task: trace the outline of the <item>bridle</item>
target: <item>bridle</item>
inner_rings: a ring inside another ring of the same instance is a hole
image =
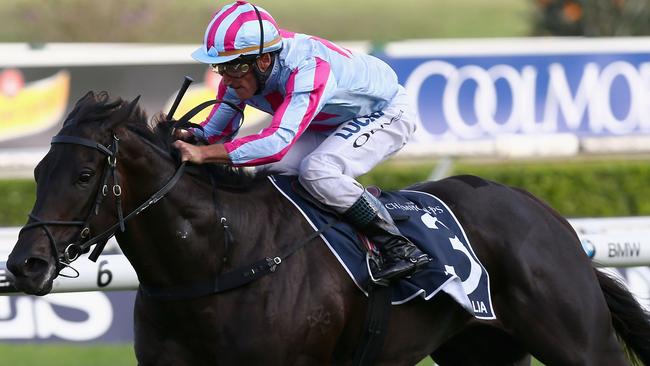
[[[123,194],[116,169],[120,140],[114,133],[112,143],[108,147],[92,140],[75,136],[59,135],[52,138],[51,144],[67,144],[78,145],[94,149],[107,156],[107,168],[103,171],[101,181],[96,194],[94,204],[84,221],[45,220],[30,213],[28,217],[34,221],[22,227],[21,232],[38,227],[43,228],[49,240],[54,255],[57,259],[57,274],[64,277],[78,277],[79,272],[69,265],[82,254],[88,251],[92,245],[98,244],[88,258],[95,262],[103,250],[109,238],[113,236],[118,229],[125,232],[125,223],[165,196],[174,186],[178,182],[184,171],[185,162],[181,163],[174,174],[163,187],[153,194],[143,203],[127,215],[123,215],[121,195]],[[101,204],[110,191],[115,197],[117,216],[117,222],[101,233],[91,238],[90,223],[92,217],[98,215]],[[76,240],[68,244],[63,251],[59,252],[57,242],[50,230],[49,226],[77,226],[81,227]],[[65,274],[60,271],[66,267],[74,271],[74,275]],[[109,191],[109,180],[112,176],[112,187]]]

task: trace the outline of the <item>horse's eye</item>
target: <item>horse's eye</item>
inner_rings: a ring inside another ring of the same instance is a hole
[[[94,172],[89,171],[85,171],[81,173],[78,178],[78,182],[83,183],[88,183],[94,174]]]

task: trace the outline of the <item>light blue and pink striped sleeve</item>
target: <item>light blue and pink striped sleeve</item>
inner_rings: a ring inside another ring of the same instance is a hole
[[[282,103],[275,112],[271,124],[258,134],[249,136],[223,144],[233,164],[241,166],[254,166],[280,161],[295,142],[306,129],[325,102],[334,94],[336,87],[336,82],[331,72],[329,63],[316,57],[307,60],[290,74],[285,86],[286,94]]]
[[[224,139],[228,140],[232,137],[231,134],[236,134],[236,130],[240,123],[242,117],[240,113],[225,103],[216,103],[213,107],[208,117],[200,124],[204,129],[205,137],[209,143],[224,142]],[[229,101],[237,105],[243,109],[246,105],[240,101],[232,91],[231,91],[221,82],[219,85],[216,99]],[[195,131],[195,134],[200,134],[200,131]]]

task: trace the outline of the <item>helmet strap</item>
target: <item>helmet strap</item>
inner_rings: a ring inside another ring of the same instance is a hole
[[[261,93],[264,89],[267,81],[273,70],[275,65],[277,52],[275,52],[268,54],[271,58],[271,62],[264,72],[259,68],[257,60],[252,64],[254,75],[257,81],[257,88],[255,94],[257,95]]]
[[[257,81],[257,89],[255,93],[256,95],[261,93],[264,88],[269,75],[272,69],[274,62],[274,57],[272,57],[271,63],[266,71],[262,72],[259,68],[257,63],[257,59],[261,58],[263,54],[264,44],[264,32],[262,18],[260,13],[258,9],[254,4],[250,4],[253,8],[256,13],[259,24],[260,30],[260,39],[259,52],[257,58],[253,64],[253,69],[255,77]]]
[[[264,32],[262,18],[260,13],[258,9],[254,4],[250,4],[253,8],[256,13],[258,19],[260,30],[260,45],[259,50],[258,57],[261,57],[263,53],[264,45]]]
[[[257,89],[255,93],[257,95],[261,93],[264,89],[267,81],[272,72],[275,65],[276,60],[276,52],[270,53],[271,62],[268,68],[263,72],[259,67],[257,61],[259,59],[263,56],[264,44],[264,31],[262,18],[260,12],[256,6],[251,3],[251,5],[256,13],[259,25],[260,31],[260,38],[259,51],[255,61],[253,63],[253,69],[254,75],[257,81]]]

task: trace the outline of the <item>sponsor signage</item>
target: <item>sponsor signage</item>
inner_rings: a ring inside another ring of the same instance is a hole
[[[28,342],[32,343],[53,342],[133,342],[133,308],[135,296],[135,291],[105,292],[93,292],[65,293],[50,294],[42,297],[30,296],[0,296],[0,342]]]
[[[500,153],[503,140],[525,152],[539,155],[549,153],[574,154],[580,151],[602,151],[604,143],[623,138],[627,142],[609,146],[609,150],[624,151],[650,150],[650,39],[641,37],[608,39],[555,39],[533,38],[506,40],[488,40],[406,41],[389,44],[376,55],[388,62],[396,71],[400,81],[406,88],[419,115],[419,124],[414,141],[406,148],[422,148],[422,153],[449,153],[459,149],[476,153]],[[188,58],[193,46],[110,45],[74,46],[50,44],[42,49],[0,45],[0,50],[7,50],[0,59],[0,149],[48,149],[50,137],[57,131],[64,116],[87,91],[108,91],[111,95],[131,99],[142,94],[141,104],[150,115],[166,110],[185,74],[196,79],[178,113],[214,96],[218,79],[202,65]],[[263,112],[248,108],[244,133],[256,132],[268,118]],[[210,110],[206,111],[194,119],[199,122]]]
[[[70,76],[67,71],[61,70],[50,76],[24,84],[24,75],[19,69],[10,68],[0,71],[0,142],[31,135],[47,130],[60,123],[68,105],[68,100],[70,85]]]
[[[560,134],[571,134],[580,137],[619,137],[650,134],[650,49],[647,39],[595,40],[554,40],[532,38],[508,41],[489,41],[404,42],[387,46],[385,53],[378,55],[396,70],[400,82],[404,85],[419,113],[420,124],[417,138],[421,141],[477,141],[494,139],[502,135],[538,136]]]
[[[640,266],[650,264],[650,241],[647,239],[650,232],[645,230],[637,232],[625,233],[614,232],[606,234],[592,234],[580,235],[582,246],[589,257],[593,260],[596,265],[605,266]]]
[[[0,149],[31,148],[48,149],[51,137],[59,130],[67,113],[71,111],[77,100],[90,91],[98,92],[107,91],[111,98],[122,98],[129,101],[141,94],[140,105],[150,117],[161,112],[167,101],[180,86],[184,75],[189,75],[202,84],[206,67],[199,64],[179,65],[125,65],[113,66],[109,65],[75,66],[48,66],[32,68],[0,68]],[[25,84],[18,84],[14,81],[4,81],[2,75],[19,75]]]
[[[78,277],[74,278],[59,277],[54,281],[52,293],[42,297],[21,295],[11,296],[3,296],[2,294],[17,293],[12,283],[13,276],[6,268],[5,263],[0,262],[0,342],[10,341],[51,342],[71,341],[76,342],[131,342],[133,338],[133,327],[132,314],[135,296],[135,291],[123,291],[136,289],[138,282],[137,276],[125,257],[118,255],[101,255],[97,262],[91,262],[85,257],[80,258],[74,265]],[[72,276],[76,273],[66,273]],[[98,289],[102,291],[92,291]]]

